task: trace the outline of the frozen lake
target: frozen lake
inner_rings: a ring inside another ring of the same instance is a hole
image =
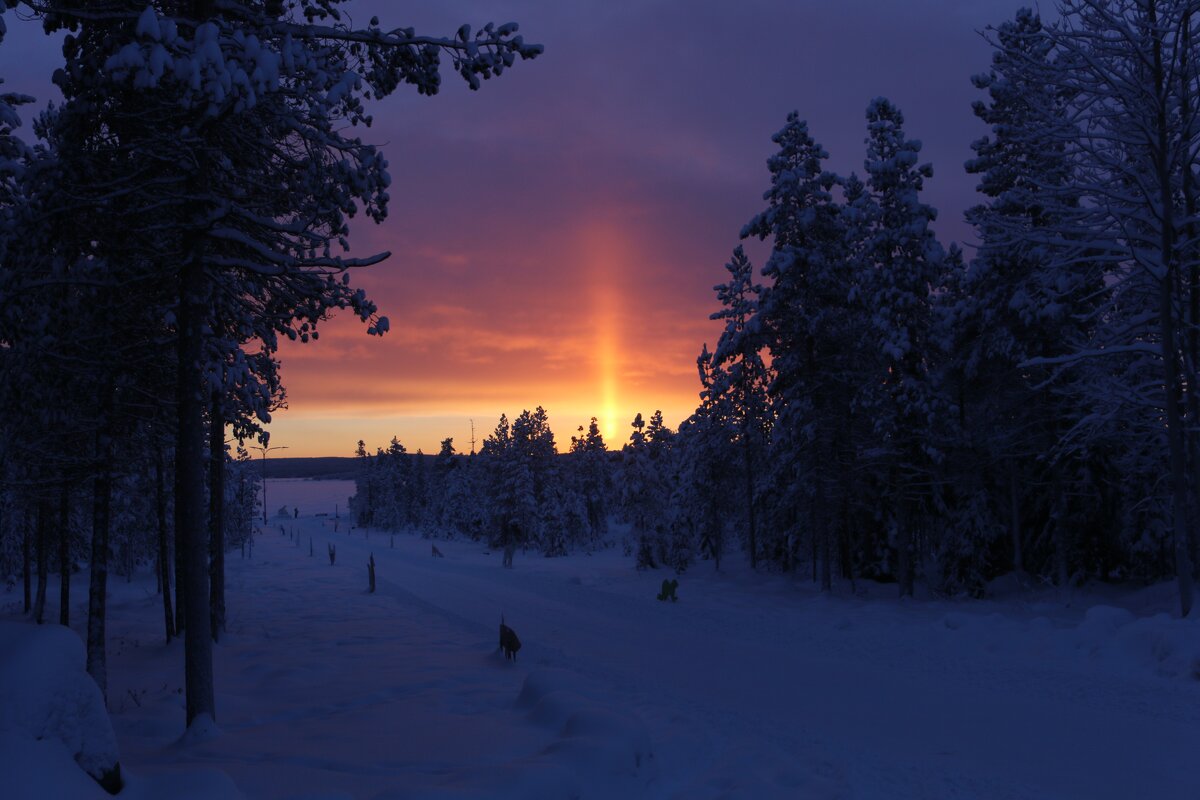
[[[313,516],[317,514],[326,514],[332,517],[337,513],[344,517],[347,513],[349,499],[355,492],[355,483],[350,480],[274,479],[268,479],[266,483],[267,505],[269,518],[274,518],[281,506],[286,505],[290,513],[294,509],[298,508],[302,516]]]

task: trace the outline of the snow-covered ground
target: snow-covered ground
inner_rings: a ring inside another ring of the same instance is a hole
[[[161,644],[161,609],[150,579],[112,582],[109,703],[124,770],[134,786],[166,781],[174,771],[222,770],[251,798],[1039,798],[1139,798],[1196,800],[1200,789],[1200,623],[1143,613],[1170,598],[1166,588],[1129,598],[1140,614],[1075,599],[1070,607],[1028,596],[1004,602],[894,602],[891,587],[877,588],[878,597],[821,597],[805,582],[781,576],[752,576],[738,563],[716,576],[706,562],[680,577],[677,604],[655,600],[664,572],[637,572],[618,549],[554,560],[518,553],[513,570],[501,568],[501,555],[469,542],[435,542],[445,558],[432,557],[430,540],[347,529],[344,513],[336,534],[332,516],[272,521],[248,559],[228,559],[228,635],[215,649],[219,738],[181,746],[183,713],[181,644]],[[514,664],[496,652],[501,614],[524,643]],[[377,562],[378,591],[367,595],[367,555]],[[4,617],[15,618],[17,594],[4,596]],[[272,490],[270,507],[299,502]],[[329,565],[327,545],[336,544],[336,565]]]

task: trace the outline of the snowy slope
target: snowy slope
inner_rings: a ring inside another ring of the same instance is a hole
[[[518,553],[512,571],[476,543],[437,542],[445,558],[433,558],[426,539],[333,527],[332,517],[272,522],[249,559],[229,559],[229,636],[216,648],[219,739],[182,746],[181,645],[161,646],[160,611],[150,582],[113,585],[110,705],[126,771],[147,781],[182,769],[215,768],[230,775],[247,797],[312,798],[525,797],[646,798],[1200,798],[1200,624],[1163,617],[1137,618],[1122,610],[823,598],[786,577],[750,577],[737,564],[718,577],[706,563],[681,577],[678,604],[654,600],[664,573],[639,573],[615,551],[550,560]],[[501,613],[524,643],[514,665],[496,652]],[[379,591],[367,595],[366,559],[374,553]],[[335,566],[324,555],[329,542],[338,547]]]

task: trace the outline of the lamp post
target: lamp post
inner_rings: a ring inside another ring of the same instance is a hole
[[[266,469],[266,456],[268,451],[283,449],[288,449],[287,446],[273,446],[269,447],[257,446],[252,446],[251,449],[259,450],[262,454],[262,460],[263,474],[262,478],[263,504],[263,524],[267,524],[267,516]]]

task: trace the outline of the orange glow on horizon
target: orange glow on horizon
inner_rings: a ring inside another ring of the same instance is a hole
[[[397,437],[410,452],[436,453],[443,438],[452,437],[456,452],[469,453],[473,418],[477,451],[503,412],[512,420],[525,409],[546,408],[559,452],[569,450],[571,438],[595,416],[608,448],[618,449],[629,440],[633,416],[662,410],[666,424],[676,428],[695,408],[699,389],[693,364],[702,342],[714,340],[707,299],[711,278],[700,273],[681,281],[676,275],[707,266],[705,260],[661,238],[657,215],[634,203],[609,199],[579,206],[559,225],[543,225],[537,215],[518,216],[494,236],[469,239],[424,231],[408,253],[377,228],[371,245],[403,253],[381,267],[353,276],[391,321],[391,330],[385,337],[367,337],[361,323],[346,313],[322,324],[320,341],[308,344],[284,343],[280,355],[289,408],[273,415],[270,443],[288,447],[287,456],[350,455],[361,438],[371,452]],[[453,252],[441,258],[433,241],[452,241]],[[719,277],[721,259],[712,259],[712,277]]]

